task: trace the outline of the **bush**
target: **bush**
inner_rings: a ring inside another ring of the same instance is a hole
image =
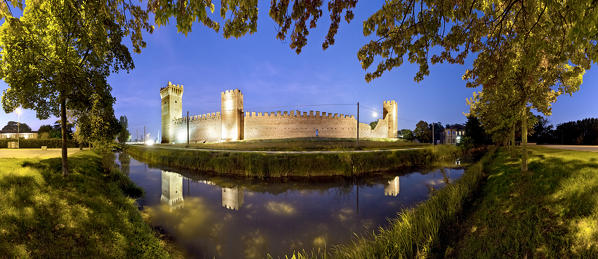
[[[62,148],[62,139],[20,139],[19,142],[20,148],[41,148],[42,146],[46,146],[49,148]],[[16,139],[0,139],[0,148],[8,148],[8,142],[18,141]],[[79,145],[76,141],[68,140],[67,143],[67,147],[71,148],[75,147],[79,147]]]

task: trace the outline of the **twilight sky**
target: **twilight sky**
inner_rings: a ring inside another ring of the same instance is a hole
[[[361,68],[356,56],[357,50],[371,38],[365,38],[362,33],[362,22],[382,5],[382,1],[359,1],[355,12],[355,19],[349,24],[342,22],[334,45],[324,52],[321,46],[329,25],[326,11],[318,24],[318,28],[310,33],[307,45],[299,56],[289,48],[288,43],[275,39],[277,25],[268,17],[269,1],[259,1],[258,33],[237,39],[225,39],[220,35],[196,23],[187,37],[177,32],[174,24],[157,28],[154,33],[144,35],[148,45],[140,54],[132,54],[137,67],[129,73],[123,72],[111,76],[109,80],[116,98],[115,110],[116,116],[126,115],[129,120],[129,129],[132,135],[141,134],[144,124],[153,137],[160,131],[160,104],[159,89],[169,81],[184,85],[183,110],[193,115],[220,111],[220,92],[229,89],[240,89],[244,95],[245,111],[312,110],[355,115],[355,104],[358,100],[361,105],[361,122],[370,122],[375,120],[372,113],[382,114],[382,100],[395,99],[398,103],[399,128],[414,128],[417,120],[438,121],[445,123],[465,123],[463,112],[469,111],[465,99],[472,96],[473,89],[466,88],[461,76],[472,60],[463,66],[445,64],[431,66],[431,74],[418,84],[412,81],[418,67],[407,62],[368,84],[364,79],[365,72]],[[590,117],[598,117],[598,69],[594,65],[592,70],[587,71],[581,89],[572,96],[561,96],[553,107],[553,115],[548,118],[553,124]],[[56,118],[40,121],[32,110],[25,110],[20,119],[36,131],[42,124],[52,124]],[[7,114],[0,108],[0,128],[10,120],[18,120],[15,113]],[[8,86],[0,80],[0,91],[4,91]]]

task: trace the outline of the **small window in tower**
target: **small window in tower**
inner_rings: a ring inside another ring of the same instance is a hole
[[[176,103],[177,103],[176,99],[175,102]]]

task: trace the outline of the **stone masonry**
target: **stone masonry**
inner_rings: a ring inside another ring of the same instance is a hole
[[[243,95],[239,89],[225,91],[221,93],[221,111],[207,114],[189,116],[189,137],[191,143],[265,139],[271,139],[315,137],[317,132],[318,137],[339,138],[356,138],[357,121],[354,116],[316,111],[305,111],[247,112],[243,110]],[[183,86],[175,85],[169,82],[166,87],[161,88],[160,93],[162,101],[162,143],[187,143],[187,118],[182,116],[182,102]],[[397,117],[398,111],[396,100],[383,102],[383,119],[379,119],[375,128],[371,129],[370,124],[360,123],[359,130],[360,138],[395,138],[397,133]]]

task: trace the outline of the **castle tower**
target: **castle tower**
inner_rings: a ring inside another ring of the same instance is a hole
[[[221,93],[221,109],[222,131],[221,135],[223,141],[229,141],[242,140],[244,137],[244,127],[243,96],[240,90],[236,89],[234,90],[228,90]]]
[[[392,101],[384,101],[383,106],[383,119],[388,121],[388,138],[395,138],[397,137],[398,127],[398,106],[396,101],[394,100],[390,100]]]
[[[183,184],[183,179],[181,175],[176,173],[165,171],[161,171],[161,202],[168,204],[171,208],[179,208],[183,206],[183,192],[182,188]]]
[[[161,121],[162,125],[161,129],[162,135],[161,143],[170,143],[175,141],[175,135],[174,131],[173,120],[180,118],[182,118],[182,105],[183,85],[173,85],[169,80],[168,85],[160,89],[161,103]]]
[[[400,188],[400,180],[399,176],[396,176],[396,177],[389,181],[388,182],[385,187],[384,190],[384,195],[387,196],[391,196],[395,197],[399,194]]]
[[[244,192],[238,187],[229,188],[223,187],[222,190],[222,206],[228,209],[233,210],[238,210],[242,205],[244,201]]]

